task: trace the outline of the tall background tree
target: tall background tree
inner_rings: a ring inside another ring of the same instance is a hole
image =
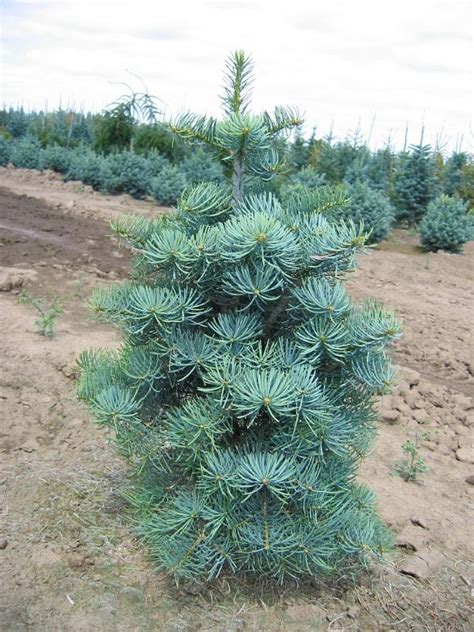
[[[134,135],[135,129],[142,120],[153,128],[160,129],[159,122],[160,111],[157,98],[149,94],[145,84],[143,92],[135,92],[127,85],[128,93],[121,96],[108,108],[104,112],[102,116],[96,119],[95,147],[98,151],[106,152],[128,149],[133,149]]]
[[[420,144],[411,146],[410,151],[399,155],[394,176],[393,191],[398,220],[406,223],[411,226],[416,225],[422,218],[431,200],[435,198],[438,191],[438,181],[435,175],[435,163],[433,159],[432,148],[428,145],[423,145],[421,140]]]

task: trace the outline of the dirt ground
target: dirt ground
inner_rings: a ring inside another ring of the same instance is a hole
[[[163,211],[150,202],[138,202],[126,196],[105,197],[78,183],[63,183],[56,174],[1,168],[0,173],[0,360],[0,630],[11,632],[234,631],[373,630],[468,631],[474,595],[472,496],[474,492],[473,416],[474,368],[472,353],[474,243],[468,244],[463,255],[422,254],[414,234],[395,230],[389,240],[360,260],[360,267],[350,280],[350,292],[357,297],[373,296],[395,310],[403,322],[404,336],[394,352],[399,369],[399,387],[382,401],[378,441],[361,475],[378,494],[382,515],[397,534],[397,549],[389,564],[363,576],[358,584],[274,588],[231,578],[199,590],[176,586],[155,570],[133,536],[120,493],[126,478],[126,466],[117,456],[105,432],[96,427],[75,397],[75,358],[83,348],[118,344],[115,331],[90,319],[83,301],[94,285],[126,276],[128,257],[113,238],[108,221],[119,213],[132,211],[149,215]],[[36,297],[60,297],[65,312],[58,318],[55,337],[49,341],[35,332],[33,306],[16,302],[22,285]],[[405,439],[418,436],[428,470],[417,483],[407,483],[393,473]]]

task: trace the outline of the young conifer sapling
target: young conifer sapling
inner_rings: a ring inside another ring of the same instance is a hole
[[[185,190],[173,212],[156,219],[129,217],[115,221],[115,229],[136,253],[131,280],[95,292],[92,302],[97,314],[121,328],[124,342],[118,351],[90,350],[81,355],[80,397],[88,403],[98,422],[113,429],[119,446],[134,466],[135,491],[131,496],[141,533],[158,565],[179,578],[212,579],[224,572],[247,573],[281,582],[287,578],[324,577],[359,569],[391,546],[391,535],[379,518],[373,493],[356,479],[357,468],[375,436],[375,398],[390,387],[394,372],[384,349],[400,335],[395,318],[374,301],[354,306],[342,283],[367,239],[361,226],[331,218],[347,202],[343,193],[326,188],[301,191],[283,204],[264,188],[283,168],[283,158],[275,148],[275,139],[302,123],[297,111],[283,107],[256,116],[249,111],[252,62],[243,52],[235,52],[227,61],[222,120],[186,113],[171,122],[171,130],[186,141],[207,145],[222,166],[228,182],[201,183]]]

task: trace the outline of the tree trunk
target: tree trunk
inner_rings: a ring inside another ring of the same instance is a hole
[[[232,178],[233,190],[233,196],[235,201],[239,202],[243,198],[244,192],[244,171],[241,157],[235,157],[233,164],[233,174]]]

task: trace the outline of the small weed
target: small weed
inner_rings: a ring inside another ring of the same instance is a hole
[[[423,458],[419,453],[419,439],[417,434],[414,441],[409,439],[403,444],[402,449],[406,456],[406,457],[397,462],[393,471],[404,480],[408,482],[415,482],[420,474],[425,473],[428,469]]]
[[[18,297],[18,302],[22,304],[31,304],[37,311],[39,315],[35,322],[37,333],[43,336],[51,338],[54,336],[54,328],[56,319],[64,310],[58,298],[54,298],[52,302],[48,304],[45,299],[33,297],[25,291],[22,291]]]

